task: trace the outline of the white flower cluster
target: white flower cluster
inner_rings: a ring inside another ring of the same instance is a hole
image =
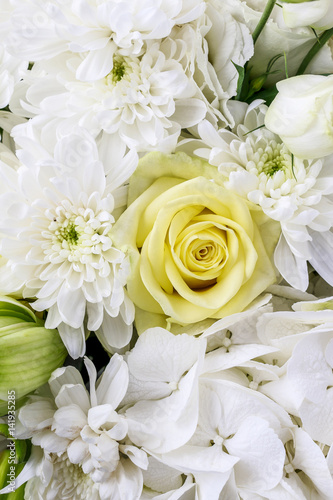
[[[0,197],[2,216],[1,229],[3,236],[1,242],[1,255],[7,259],[7,264],[0,269],[0,287],[4,292],[22,291],[23,297],[28,298],[37,297],[33,307],[38,311],[49,310],[46,322],[47,329],[57,327],[68,350],[75,359],[85,353],[85,333],[84,322],[86,316],[87,328],[95,331],[106,348],[121,348],[127,345],[132,335],[132,324],[134,317],[134,308],[124,289],[128,272],[127,258],[124,253],[114,247],[109,235],[114,219],[112,213],[115,208],[124,204],[124,190],[122,184],[136,167],[136,154],[130,151],[121,161],[119,165],[106,176],[95,142],[84,130],[78,130],[58,141],[53,158],[37,144],[32,141],[20,156],[23,163],[16,171],[4,162],[1,166],[2,190]]]
[[[0,414],[0,494],[33,500],[333,500],[333,488],[333,1],[321,0],[0,0],[0,301],[1,373]],[[10,419],[5,414],[7,387],[17,398],[15,468],[6,463]],[[59,343],[45,347],[45,338],[32,358],[32,345],[47,329]],[[32,340],[29,313],[34,317],[35,335]],[[8,485],[8,472],[18,477]]]
[[[333,436],[332,411],[333,350],[332,311],[329,302],[307,301],[295,304],[293,312],[271,312],[271,306],[267,305],[217,321],[199,338],[183,334],[176,336],[160,328],[151,329],[142,334],[133,349],[123,358],[115,353],[96,385],[96,369],[87,357],[85,362],[89,375],[90,394],[86,389],[80,373],[72,367],[58,369],[50,376],[48,396],[33,395],[19,413],[18,438],[32,438],[33,452],[18,482],[28,480],[25,498],[61,498],[106,500],[139,499],[182,499],[201,500],[225,498],[317,498],[329,500],[333,494],[333,480],[330,473],[332,455],[330,448]]]
[[[330,172],[333,164],[333,155],[329,154],[324,158],[317,159],[326,153],[318,154],[315,150],[304,159],[292,154],[280,137],[265,127],[265,117],[268,107],[259,102],[255,102],[247,108],[244,118],[233,133],[225,129],[216,130],[208,121],[202,122],[198,128],[201,140],[187,140],[180,146],[208,160],[210,164],[217,166],[225,179],[224,183],[226,187],[260,207],[264,213],[281,224],[281,236],[274,254],[275,265],[286,281],[296,288],[305,291],[309,284],[307,261],[333,286],[333,271],[327,264],[331,251],[331,229],[333,225],[333,178]],[[283,135],[283,124],[277,132]],[[292,150],[296,138],[290,146]],[[323,135],[319,129],[318,136]]]
[[[248,29],[217,2],[210,1],[206,3],[199,0],[188,2],[179,0],[169,5],[167,1],[153,2],[147,1],[143,9],[141,2],[124,0],[120,2],[95,1],[65,2],[54,0],[46,4],[42,1],[15,2],[9,46],[14,55],[35,61],[33,68],[25,73],[11,101],[11,109],[19,115],[31,117],[34,125],[38,128],[48,122],[48,128],[66,130],[77,124],[86,128],[96,137],[102,133],[101,140],[106,143],[114,136],[128,147],[141,151],[157,148],[172,152],[182,128],[194,127],[205,117],[222,124],[234,123],[226,103],[236,92],[238,74],[233,63],[243,65],[253,54],[252,42]],[[236,37],[237,45],[229,47],[229,37]],[[222,56],[220,51],[225,46]]]
[[[47,328],[57,327],[70,354],[75,358],[84,355],[87,332],[94,330],[108,352],[124,348],[131,338],[134,309],[124,289],[129,271],[129,262],[124,253],[114,247],[109,233],[115,219],[126,205],[126,183],[137,165],[137,153],[156,149],[173,152],[182,129],[193,127],[207,117],[215,126],[235,123],[227,104],[236,91],[238,74],[234,64],[244,65],[253,53],[253,44],[248,28],[227,8],[214,1],[186,0],[150,2],[114,1],[70,1],[14,0],[3,6],[4,15],[0,30],[0,49],[3,93],[0,87],[0,108],[10,104],[10,112],[0,112],[0,125],[11,149],[23,148],[18,155],[23,165],[15,174],[8,166],[17,165],[17,159],[8,154],[0,168],[2,177],[1,254],[7,265],[0,270],[0,289],[5,293],[22,293],[25,299],[35,299],[33,307],[39,311],[48,310]],[[229,37],[235,37],[238,44],[230,46]]]

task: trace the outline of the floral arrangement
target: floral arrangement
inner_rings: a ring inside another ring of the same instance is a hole
[[[327,0],[0,0],[0,129],[0,497],[9,500],[329,500],[333,498],[333,68],[333,2]]]

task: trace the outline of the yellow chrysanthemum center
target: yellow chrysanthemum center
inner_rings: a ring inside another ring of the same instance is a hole
[[[270,177],[274,175],[277,171],[282,171],[288,176],[286,177],[291,177],[291,155],[287,153],[281,151],[283,145],[272,142],[264,150],[260,148],[257,150],[256,154],[260,156],[259,160],[256,164],[256,167],[259,174],[263,172],[266,175]]]
[[[115,86],[119,82],[128,76],[131,72],[131,66],[128,62],[125,57],[117,55],[113,56],[113,67],[110,73],[105,77],[107,85]]]
[[[114,220],[112,215],[104,210],[97,210],[95,211],[90,208],[80,207],[74,207],[69,203],[65,202],[58,207],[52,215],[52,219],[47,229],[43,234],[45,241],[42,246],[50,261],[56,263],[67,259],[71,262],[85,262],[89,255],[102,255],[111,248],[112,244],[111,240],[108,234],[112,226]]]
[[[71,245],[75,245],[78,243],[79,237],[79,233],[77,232],[75,224],[70,220],[65,220],[64,225],[57,230],[56,229],[55,233],[60,241],[61,242],[65,240],[71,247]]]

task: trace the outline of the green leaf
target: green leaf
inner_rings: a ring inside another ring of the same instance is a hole
[[[25,484],[23,484],[17,489],[13,492],[6,494],[1,495],[1,500],[24,500],[24,496]],[[18,475],[22,470],[25,464],[20,464],[15,466],[15,476],[17,477]],[[8,479],[7,479],[5,484],[4,485],[5,487],[8,483]]]
[[[8,484],[7,474],[9,470],[9,457],[10,451],[7,449],[1,452],[0,453],[0,490]]]
[[[276,88],[276,86],[274,86],[274,88],[264,90],[255,94],[248,99],[247,101],[249,104],[255,100],[256,99],[263,99],[266,103],[269,106],[272,102],[276,96],[278,92]]]
[[[322,33],[319,38],[316,39],[316,41],[304,58],[298,69],[296,73],[296,75],[301,75],[305,73],[307,67],[311,61],[319,51],[330,39],[333,35],[333,28],[330,28]]]
[[[9,433],[8,426],[7,424],[0,424],[0,434],[10,439],[11,437]]]
[[[26,456],[27,450],[27,445],[25,440],[15,440],[15,444],[16,458],[18,463],[20,463],[24,462]]]
[[[237,93],[235,97],[236,100],[240,100],[240,96],[242,92],[242,89],[245,77],[245,67],[240,66],[235,63],[232,61],[231,61],[238,73],[239,77],[238,76],[237,87]]]

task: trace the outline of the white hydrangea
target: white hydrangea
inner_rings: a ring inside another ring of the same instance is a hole
[[[332,389],[333,381],[333,327],[332,297],[314,301],[300,302],[293,305],[293,311],[264,314],[258,324],[258,333],[262,340],[266,343],[279,348],[279,352],[274,354],[275,361],[284,367],[280,379],[262,386],[262,391],[287,409],[291,413],[301,419],[305,431],[315,440],[330,446],[333,439],[333,428],[330,417],[332,411],[333,395]]]
[[[106,179],[103,165],[99,160],[96,144],[85,131],[80,130],[58,141],[53,158],[37,144],[32,143],[30,151],[22,150],[19,154],[23,164],[16,172],[4,163],[0,164],[0,172],[5,188],[0,198],[1,210],[1,253],[7,260],[7,264],[0,269],[0,290],[9,293],[22,289],[24,298],[37,298],[32,307],[39,311],[48,310],[46,328],[57,328],[72,357],[82,356],[85,351],[85,331],[84,322],[86,316],[88,330],[95,330],[106,349],[125,347],[131,338],[134,307],[124,291],[128,269],[127,257],[114,247],[108,233],[114,221],[113,210],[124,203],[124,194],[122,185],[136,167],[137,161],[136,154],[131,152],[117,165],[108,166],[109,172]]]
[[[206,344],[205,339],[198,339],[184,334],[175,336],[171,333],[161,328],[152,328],[141,334],[134,348],[127,358],[130,375],[128,391],[123,403],[133,405],[125,412],[129,426],[129,436],[151,452],[158,453],[164,453],[184,445],[192,435],[196,427],[198,418],[198,377],[202,367]]]
[[[141,335],[132,351],[123,358],[115,353],[96,385],[96,370],[89,360],[85,361],[89,374],[90,394],[85,388],[80,373],[72,367],[61,368],[55,371],[49,382],[50,392],[33,395],[21,409],[17,423],[17,438],[32,438],[33,448],[32,455],[17,480],[17,486],[27,481],[26,500],[37,498],[53,499],[62,498],[105,500],[122,500],[126,494],[130,499],[199,500],[242,497],[249,500],[255,496],[277,500],[286,496],[302,499],[313,498],[330,500],[333,490],[333,481],[329,471],[330,457],[326,443],[330,438],[330,421],[315,432],[326,432],[325,440],[317,445],[310,424],[308,432],[294,423],[301,422],[299,415],[292,411],[293,419],[287,412],[289,392],[293,398],[295,384],[304,392],[303,401],[323,397],[322,374],[328,372],[321,361],[324,355],[331,366],[331,341],[320,337],[323,331],[312,331],[297,312],[271,313],[263,301],[260,307],[217,322],[204,333],[210,344],[205,366],[203,362],[206,340],[183,334],[177,336],[161,328],[152,328]],[[230,344],[226,349],[227,330],[235,337],[235,347],[252,348],[252,354],[234,356]],[[283,383],[282,366],[269,364],[272,356],[280,363],[284,355],[290,361],[289,386]],[[291,313],[297,334],[288,335],[287,328],[279,334],[278,321],[291,321]],[[325,307],[322,302],[307,301],[294,308]],[[315,321],[313,311],[301,311],[305,321]],[[216,351],[221,361],[220,366],[212,366],[212,355]],[[321,408],[324,418],[330,407],[326,400]],[[251,380],[255,372],[261,375],[255,385]],[[256,361],[243,361],[252,357],[257,349]],[[234,357],[234,363],[228,363],[228,356]],[[312,342],[311,346],[304,346],[304,340]],[[305,348],[308,363],[303,362]],[[326,377],[326,384],[331,384],[331,378]],[[324,316],[333,313],[324,309]],[[305,382],[312,378],[311,387]],[[247,334],[250,344],[246,345]],[[280,385],[280,391],[273,388]]]
[[[191,474],[188,474],[184,482],[184,475],[181,470],[174,469],[164,464],[151,456],[148,459],[149,466],[147,470],[143,471],[144,488],[140,500],[197,500],[197,486]]]
[[[191,440],[184,447],[159,457],[163,462],[172,467],[193,475],[198,486],[200,500],[209,499],[218,500],[221,494],[228,493],[229,488],[236,494],[256,493],[265,497],[265,493],[275,488],[282,479],[285,457],[284,441],[283,437],[287,430],[293,428],[293,424],[285,411],[266,397],[233,381],[205,377],[200,380],[200,409],[198,426]]]

